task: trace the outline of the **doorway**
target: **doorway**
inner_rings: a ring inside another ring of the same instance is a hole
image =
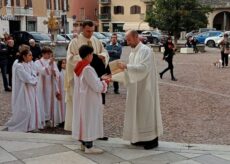
[[[11,21],[13,20],[9,21],[9,26],[10,34],[11,34],[16,31],[20,31],[21,27],[21,21]]]

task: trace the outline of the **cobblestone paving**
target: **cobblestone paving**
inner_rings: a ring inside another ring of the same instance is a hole
[[[178,81],[173,83],[170,79],[169,72],[165,74],[162,80],[159,80],[160,90],[161,106],[164,128],[164,134],[160,139],[164,141],[195,143],[218,144],[230,144],[230,92],[229,88],[230,82],[230,67],[224,68],[218,68],[213,66],[213,62],[219,60],[219,50],[215,49],[207,49],[207,53],[188,55],[177,54],[174,59],[175,67],[175,75]],[[120,90],[121,95],[114,95],[112,85],[109,89],[106,100],[106,105],[104,115],[105,135],[112,137],[121,137],[123,124],[125,105],[126,90],[122,85]],[[1,89],[0,92],[0,125],[3,125],[8,119],[10,115],[10,94],[3,91],[2,84],[2,80],[0,80]],[[159,72],[166,67],[166,63],[162,59],[162,53],[156,53],[157,64]],[[51,131],[49,130],[44,132],[55,133],[67,133],[62,130],[58,129]],[[124,49],[124,54],[128,53],[128,49]],[[124,59],[128,57],[124,55]]]

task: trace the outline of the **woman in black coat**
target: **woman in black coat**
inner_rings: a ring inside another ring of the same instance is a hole
[[[173,68],[174,70],[173,61],[173,57],[175,53],[175,49],[176,50],[173,43],[172,42],[172,38],[170,37],[168,37],[166,43],[164,45],[165,50],[164,52],[163,61],[164,59],[167,63],[168,61],[168,67],[165,69],[160,73],[159,72],[161,80],[162,78],[164,73],[168,71],[169,70],[170,70],[171,76],[171,80],[176,81],[178,80],[174,77]]]

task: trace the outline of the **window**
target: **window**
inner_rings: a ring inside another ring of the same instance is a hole
[[[80,10],[80,16],[81,20],[84,20],[85,18],[85,10],[86,9],[82,8]]]
[[[47,9],[51,9],[51,0],[46,0]]]
[[[114,14],[124,14],[124,7],[122,6],[114,6]]]
[[[27,6],[30,8],[32,8],[32,0],[27,0]]]
[[[140,14],[141,13],[141,9],[140,6],[135,5],[130,8],[130,13],[133,14]]]
[[[56,10],[56,0],[52,1],[54,2],[54,10]]]
[[[14,0],[11,0],[11,6],[14,6]]]
[[[97,18],[98,14],[98,10],[99,9],[95,8],[95,15]]]
[[[20,0],[16,0],[16,6],[20,6]]]

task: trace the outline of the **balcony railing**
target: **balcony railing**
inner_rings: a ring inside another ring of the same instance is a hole
[[[141,0],[142,2],[146,3],[155,2],[153,0]]]
[[[26,9],[22,7],[14,7],[14,15],[17,16],[33,16],[33,8],[30,8]]]
[[[99,19],[103,21],[104,19],[104,21],[108,21],[111,20],[111,15],[109,14],[100,14],[99,17]]]
[[[11,6],[6,6],[6,15],[12,15],[12,10]]]
[[[63,12],[64,11],[58,10],[54,10],[54,16],[60,18]],[[47,10],[47,16],[49,17],[52,10]]]
[[[100,0],[100,4],[111,4],[111,0]]]

